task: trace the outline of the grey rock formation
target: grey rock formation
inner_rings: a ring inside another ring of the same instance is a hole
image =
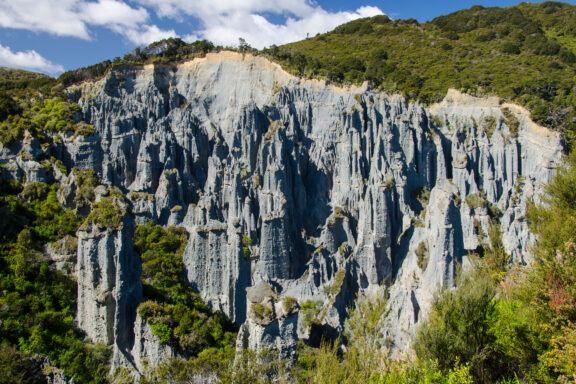
[[[146,372],[146,364],[150,367],[157,367],[163,360],[176,357],[179,355],[168,345],[161,342],[158,336],[154,335],[149,325],[137,314],[134,324],[134,345],[130,353],[132,359],[135,365],[136,371],[140,373]]]
[[[119,366],[137,367],[131,353],[136,344],[143,344],[146,340],[135,340],[136,308],[142,300],[142,288],[140,280],[141,271],[140,258],[134,251],[132,245],[133,223],[130,215],[125,215],[121,229],[102,228],[95,224],[91,224],[78,232],[78,309],[77,318],[78,326],[94,341],[113,345],[112,369]],[[138,336],[142,337],[144,332],[140,332]]]
[[[66,136],[60,149],[68,167],[93,168],[104,182],[129,192],[137,221],[184,225],[191,235],[184,257],[188,281],[214,309],[222,310],[241,327],[238,345],[257,349],[268,347],[290,350],[298,335],[311,339],[315,337],[297,316],[277,317],[275,303],[247,300],[246,287],[267,285],[279,297],[296,297],[299,303],[321,301],[319,318],[325,329],[339,333],[349,305],[359,291],[380,291],[383,284],[390,290],[388,333],[396,349],[408,349],[413,326],[425,316],[434,292],[440,287],[453,285],[457,264],[467,265],[466,255],[487,240],[478,235],[490,233],[490,212],[501,211],[502,239],[514,262],[529,262],[529,245],[534,239],[525,220],[526,201],[537,199],[541,184],[551,177],[561,157],[560,136],[532,123],[526,110],[491,99],[477,99],[451,90],[443,102],[430,108],[363,87],[338,88],[319,81],[296,79],[263,58],[235,53],[219,53],[178,65],[115,69],[99,81],[84,83],[70,90],[97,133],[87,138]],[[149,341],[121,339],[133,335],[134,307],[138,301],[137,264],[133,260],[128,231],[100,232],[94,229],[79,234],[79,322],[92,339],[130,346],[125,352]],[[253,318],[253,304],[272,306],[274,316],[267,320]],[[133,352],[139,358],[165,353],[147,346],[148,352]],[[136,338],[147,338],[141,324]]]
[[[247,289],[248,313],[247,319],[240,328],[237,340],[237,348],[240,352],[245,349],[250,349],[260,353],[264,348],[280,351],[280,357],[290,359],[295,357],[297,346],[298,311],[299,307],[295,299],[287,298],[280,299],[270,286],[260,283]]]
[[[57,269],[68,275],[76,276],[78,240],[74,237],[68,235],[58,241],[47,245],[43,253],[45,258]]]
[[[37,355],[30,358],[30,362],[31,361],[34,368],[34,372],[29,372],[31,377],[35,377],[40,380],[44,380],[48,384],[74,384],[75,382],[73,378],[67,378],[62,370],[55,367],[51,361],[46,357]]]

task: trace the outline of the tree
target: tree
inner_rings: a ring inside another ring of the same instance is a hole
[[[463,277],[457,288],[447,290],[435,299],[432,309],[427,321],[423,323],[417,335],[414,347],[419,359],[437,361],[441,370],[446,373],[455,368],[461,363],[469,364],[471,373],[477,383],[492,383],[496,381],[507,373],[508,358],[497,349],[495,344],[496,340],[491,330],[496,312],[496,295],[497,291],[493,280],[484,270],[477,270],[471,274]]]
[[[248,44],[244,38],[240,37],[239,40],[238,48],[240,52],[246,52],[251,49],[250,45]]]

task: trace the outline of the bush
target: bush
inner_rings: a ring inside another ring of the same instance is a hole
[[[138,306],[138,313],[152,328],[153,332],[160,337],[163,342],[170,342],[177,350],[186,355],[194,356],[207,348],[226,348],[235,336],[235,328],[222,313],[212,311],[192,289],[186,278],[182,256],[187,244],[188,234],[184,228],[171,226],[166,229],[151,223],[144,225],[138,225],[135,230],[133,240],[135,249],[140,255],[142,262],[142,280],[146,301]]]
[[[503,44],[502,44],[499,50],[503,53],[517,55],[521,53],[521,49],[520,45],[512,42],[507,42]]]
[[[114,197],[104,197],[98,202],[93,204],[92,209],[85,222],[82,227],[86,229],[88,225],[93,223],[106,228],[117,230],[121,229],[123,224],[123,220],[126,213],[126,208],[123,207],[124,204]]]
[[[429,251],[427,246],[425,242],[421,242],[415,251],[415,253],[417,257],[417,261],[419,268],[423,271],[425,270],[428,264],[429,256]]]
[[[252,311],[257,319],[263,321],[269,319],[272,314],[272,310],[268,305],[264,305],[259,303],[253,303],[251,307]]]
[[[94,190],[99,184],[99,180],[92,169],[83,170],[83,171],[74,168],[72,171],[75,177],[76,191],[75,197],[75,201],[81,206],[85,206],[89,204],[95,200]]]
[[[85,336],[74,324],[77,289],[75,282],[53,268],[39,255],[46,244],[76,233],[81,220],[71,212],[63,209],[56,198],[57,185],[29,184],[18,197],[19,188],[16,184],[0,181],[1,188],[0,201],[0,226],[5,225],[0,236],[0,326],[0,372],[1,380],[15,382],[36,382],[33,375],[22,376],[21,372],[27,371],[29,366],[26,360],[29,356],[39,354],[49,357],[53,364],[64,370],[65,374],[79,383],[105,383],[108,369],[109,349],[85,342]],[[15,353],[11,346],[18,346],[19,352]]]
[[[488,203],[485,197],[485,195],[483,191],[479,191],[479,192],[468,194],[465,199],[466,203],[470,209],[484,208],[486,207]]]
[[[289,298],[288,296],[283,298],[283,303],[282,301],[284,312],[289,313],[298,308],[298,302],[296,298],[290,297]]]
[[[15,100],[9,95],[5,92],[0,91],[0,121],[5,120],[8,116],[18,114],[20,110]]]
[[[172,337],[172,330],[167,324],[161,323],[154,323],[150,325],[153,334],[159,337],[160,341],[164,343],[168,343],[171,341]]]
[[[3,379],[3,383],[8,384],[44,384],[45,382],[44,378],[36,372],[35,366],[28,357],[19,352],[13,347],[4,343],[0,347],[0,375]]]
[[[442,295],[436,298],[427,321],[420,328],[414,345],[417,355],[421,358],[439,362],[439,367],[443,372],[447,372],[462,363],[470,365],[470,371],[476,382],[494,382],[508,374],[508,358],[501,353],[496,347],[496,339],[491,332],[496,305],[496,290],[493,280],[485,274],[479,271],[472,275],[464,278],[457,288],[444,291]]]

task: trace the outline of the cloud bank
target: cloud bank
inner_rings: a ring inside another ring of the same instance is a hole
[[[204,38],[219,44],[228,45],[237,44],[240,37],[244,38],[248,43],[257,48],[261,48],[275,44],[279,45],[303,39],[309,36],[328,31],[343,23],[362,17],[367,17],[384,14],[379,8],[370,6],[361,7],[354,11],[330,12],[306,0],[294,0],[290,1],[278,0],[198,0],[193,3],[187,0],[137,0],[139,4],[152,8],[159,16],[177,19],[183,19],[186,15],[200,20],[203,27],[189,36],[188,40],[199,38]],[[280,15],[286,20],[282,23],[272,23],[266,15]]]
[[[36,51],[14,52],[8,47],[0,45],[0,66],[25,69],[44,72],[54,74],[62,72],[65,69],[60,65],[54,64],[40,55]]]
[[[384,14],[378,7],[364,6],[352,11],[329,12],[311,0],[105,0],[0,0],[0,28],[19,29],[65,37],[73,37],[90,41],[96,39],[95,28],[104,28],[117,33],[136,46],[144,46],[156,41],[170,37],[180,37],[188,41],[206,39],[221,45],[236,46],[240,37],[256,48],[285,44],[328,31],[343,23],[359,18]],[[54,64],[34,51],[15,52],[9,47],[0,45],[0,65],[37,70],[52,73],[62,72],[62,66]],[[184,31],[179,35],[169,24],[174,21],[183,25],[199,25],[195,30]]]
[[[131,0],[137,5],[132,5],[126,0],[0,0],[0,27],[26,30],[58,36],[74,37],[87,40],[93,39],[92,27],[103,27],[120,34],[135,45],[145,45],[164,38],[179,36],[173,29],[164,29],[150,22],[152,11],[161,19],[183,22],[192,19],[200,22],[200,29],[183,34],[188,40],[198,38],[207,39],[219,44],[230,45],[237,44],[239,36],[243,38],[250,44],[257,48],[299,40],[320,33],[328,31],[341,24],[354,19],[382,14],[380,8],[369,6],[361,7],[354,11],[328,12],[321,7],[307,0],[166,0]],[[270,15],[280,16],[281,22],[270,22]]]
[[[0,0],[0,27],[29,30],[30,31],[48,33],[57,36],[75,37],[91,41],[90,27],[104,27],[122,35],[137,45],[149,43],[167,37],[177,35],[173,30],[163,30],[154,25],[149,25],[150,13],[143,7],[133,7],[121,0],[100,0],[96,1],[78,0]]]

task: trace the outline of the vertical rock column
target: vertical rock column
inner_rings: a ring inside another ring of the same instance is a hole
[[[139,256],[134,252],[132,240],[133,230],[133,219],[129,216],[124,216],[122,228],[118,229],[102,228],[92,223],[78,232],[78,312],[77,316],[78,324],[94,342],[103,342],[110,345],[114,345],[113,368],[117,366],[133,366],[129,352],[134,344],[134,325],[136,314],[136,308],[142,300],[142,288],[140,280],[141,268]]]

